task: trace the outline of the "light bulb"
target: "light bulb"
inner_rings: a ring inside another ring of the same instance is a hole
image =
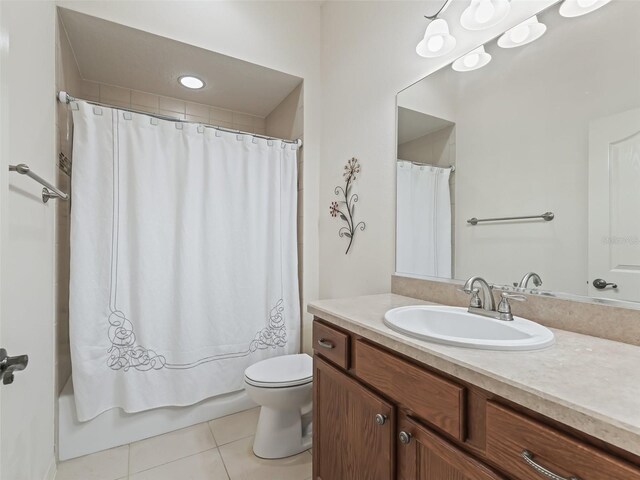
[[[610,2],[612,0],[565,0],[560,7],[559,14],[565,17],[578,17],[592,12],[602,7]]]
[[[427,26],[424,37],[420,43],[416,46],[416,51],[421,57],[432,58],[442,56],[450,52],[455,48],[456,40],[450,33],[448,23],[443,19],[436,19]]]
[[[469,6],[464,10],[460,19],[461,24],[465,29],[472,30],[482,30],[492,27],[496,25],[506,18],[510,10],[510,0],[471,0]]]
[[[485,51],[484,46],[479,47],[453,62],[452,67],[455,70],[459,72],[466,72],[478,69],[488,64],[491,60],[491,55]]]
[[[528,25],[518,25],[511,30],[509,35],[512,41],[519,44],[526,40],[529,35],[530,30]]]
[[[444,39],[442,35],[435,35],[430,38],[429,39],[427,43],[427,48],[432,52],[438,52],[444,45],[445,40]]]
[[[463,59],[463,63],[466,67],[471,68],[475,66],[479,63],[480,58],[478,54],[476,53],[472,53],[462,58]]]
[[[491,20],[495,13],[495,8],[493,5],[491,0],[482,0],[478,6],[475,12],[474,17],[477,22],[483,24]]]
[[[534,41],[542,36],[546,31],[547,27],[538,21],[537,16],[534,16],[507,31],[499,38],[497,44],[502,48],[511,48],[523,46]]]

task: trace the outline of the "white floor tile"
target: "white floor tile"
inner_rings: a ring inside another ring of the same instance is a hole
[[[228,480],[228,476],[217,448],[177,460],[130,476],[128,480]]]
[[[309,478],[312,474],[312,457],[306,452],[288,458],[275,460],[267,460],[256,457],[252,452],[253,436],[218,447],[231,480],[304,480]]]
[[[222,445],[244,438],[254,435],[256,428],[260,409],[259,407],[210,421],[209,424],[218,445]]]
[[[192,455],[217,447],[207,423],[203,423],[136,442],[130,445],[129,473],[132,474],[174,461]]]
[[[116,480],[127,476],[128,472],[129,446],[127,445],[88,455],[60,463],[57,468],[56,480]]]

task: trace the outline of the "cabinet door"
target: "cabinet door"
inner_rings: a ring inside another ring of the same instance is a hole
[[[314,360],[314,385],[313,470],[315,480],[392,480],[394,472],[394,411],[392,406],[348,376],[316,356]]]
[[[404,415],[400,417],[398,428],[398,480],[506,480],[506,479],[453,445]]]

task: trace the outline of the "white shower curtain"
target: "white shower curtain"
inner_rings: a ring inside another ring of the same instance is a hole
[[[70,331],[74,389],[78,418],[82,422],[116,406],[130,412],[171,405],[189,405],[212,396],[242,389],[244,370],[249,365],[266,357],[299,351],[299,313],[296,224],[297,190],[297,153],[293,145],[224,132],[194,124],[167,121],[79,102],[72,104],[74,125],[71,232]]]
[[[410,162],[399,160],[397,164],[397,210],[396,269],[398,273],[445,278],[452,278],[452,261],[451,204],[449,182],[451,169],[427,166],[415,165]]]

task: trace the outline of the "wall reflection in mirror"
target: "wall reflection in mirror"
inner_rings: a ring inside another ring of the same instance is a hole
[[[640,28],[640,1],[614,1],[594,12],[573,19],[560,16],[557,5],[539,13],[535,21],[547,26],[546,31],[533,41],[517,48],[512,44],[519,36],[487,43],[483,50],[491,57],[488,63],[475,57],[456,63],[466,68],[445,67],[398,93],[397,218],[396,271],[400,274],[462,280],[479,274],[492,283],[601,298],[640,302]],[[473,60],[481,60],[484,68],[468,69]]]

